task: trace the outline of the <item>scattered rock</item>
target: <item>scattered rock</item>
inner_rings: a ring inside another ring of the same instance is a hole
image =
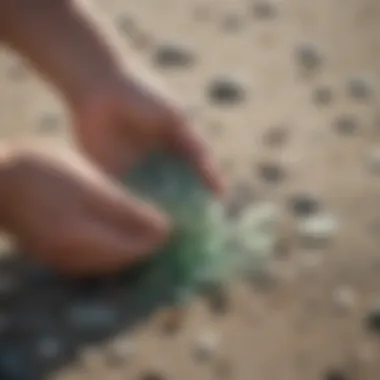
[[[342,115],[337,118],[334,123],[335,128],[337,132],[343,135],[352,135],[358,129],[359,125],[357,118],[353,115]]]
[[[339,313],[345,313],[351,310],[355,305],[355,293],[352,288],[348,286],[343,285],[338,287],[333,290],[332,299],[333,304],[336,309]]]
[[[244,25],[244,21],[243,16],[237,13],[230,13],[225,16],[222,21],[222,27],[224,31],[233,32],[240,30],[241,30]]]
[[[303,43],[296,48],[296,55],[298,63],[302,68],[308,71],[314,71],[320,69],[324,61],[324,57],[320,48],[315,45],[311,43]]]
[[[282,181],[285,177],[285,172],[283,168],[279,165],[275,163],[263,163],[259,165],[258,169],[259,175],[261,179],[268,183],[276,184]]]
[[[209,305],[211,310],[216,314],[224,314],[228,311],[230,304],[230,300],[229,296],[228,291],[225,286],[221,284],[217,284],[213,283],[214,284],[208,284],[204,290],[204,294]]]
[[[310,195],[306,194],[297,194],[292,197],[289,202],[290,208],[295,216],[303,217],[307,217],[318,212],[320,208],[319,201],[314,197]]]
[[[105,353],[107,362],[112,365],[119,365],[129,361],[137,355],[138,348],[136,343],[129,339],[125,338],[123,339],[118,339],[110,344],[107,348]]]
[[[159,45],[156,49],[153,56],[154,63],[159,67],[164,68],[182,68],[191,66],[195,63],[196,59],[196,55],[192,49],[182,43],[171,42],[167,42]]]
[[[231,76],[225,75],[213,79],[209,84],[207,92],[211,102],[216,104],[223,105],[231,105],[239,103],[243,101],[246,97],[246,88],[240,80]]]
[[[350,379],[346,373],[343,370],[339,369],[328,369],[323,376],[323,380],[350,380]]]
[[[139,380],[166,380],[167,378],[167,376],[162,372],[158,370],[151,370],[143,373],[139,376]]]
[[[196,339],[194,347],[194,355],[197,360],[201,361],[205,361],[212,360],[217,354],[219,349],[220,343],[220,339],[218,335],[211,331],[207,331],[203,333]]]
[[[377,300],[370,310],[369,310],[365,319],[365,323],[367,328],[371,331],[375,332],[376,333],[380,333],[380,300]]]
[[[172,307],[163,312],[162,315],[160,323],[163,330],[165,334],[174,334],[174,333],[178,332],[183,325],[185,317],[186,312],[184,308],[182,307]]]
[[[276,5],[272,1],[268,0],[255,0],[253,6],[253,10],[254,16],[255,16],[260,19],[266,19],[266,20],[275,18],[276,17],[278,13],[278,9]]]
[[[356,77],[350,79],[347,84],[347,90],[349,95],[353,98],[359,100],[365,100],[371,97],[374,93],[375,92],[374,87],[375,87],[373,82],[370,78],[366,77]]]
[[[311,216],[301,221],[298,228],[299,234],[301,240],[306,246],[313,247],[321,247],[326,245],[333,237],[336,233],[338,228],[338,224],[336,219],[329,215],[318,215],[314,216]]]
[[[328,105],[332,103],[333,98],[333,94],[332,89],[326,86],[320,86],[313,91],[312,98],[315,104],[320,105]]]
[[[275,126],[277,127],[270,128],[264,135],[263,140],[265,145],[272,147],[278,147],[285,144],[287,141],[289,137],[289,129],[284,126]]]

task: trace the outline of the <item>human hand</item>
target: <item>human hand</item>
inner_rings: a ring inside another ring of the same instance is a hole
[[[220,193],[222,189],[220,177],[212,156],[211,150],[202,138],[188,123],[180,107],[156,88],[132,76],[122,75],[115,80],[103,80],[99,87],[93,86],[90,94],[72,108],[77,137],[79,142],[86,153],[98,164],[108,171],[113,173],[122,174],[138,161],[148,154],[156,149],[161,148],[168,150],[189,161],[196,168],[207,187],[216,193]]]
[[[143,260],[158,250],[168,237],[170,230],[169,224],[163,215],[148,205],[138,200],[110,181],[87,162],[76,156],[67,159],[55,157],[51,154],[37,150],[18,149],[8,152],[0,162],[0,206],[2,227],[16,237],[17,243],[35,258],[56,269],[61,272],[74,275],[104,274]]]

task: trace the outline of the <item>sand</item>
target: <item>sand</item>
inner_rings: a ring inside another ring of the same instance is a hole
[[[271,278],[275,284],[267,289],[253,289],[236,285],[232,291],[232,301],[226,314],[215,316],[200,302],[195,302],[178,332],[168,337],[164,335],[156,318],[119,335],[133,342],[135,352],[131,360],[116,364],[88,352],[84,358],[69,362],[48,378],[65,379],[157,379],[316,380],[322,379],[377,380],[380,375],[379,342],[375,332],[365,327],[369,311],[379,296],[380,274],[379,238],[380,214],[377,208],[380,197],[380,114],[378,99],[380,80],[380,3],[376,0],[274,0],[255,7],[255,1],[241,0],[192,1],[188,0],[109,0],[98,4],[104,14],[115,26],[126,49],[126,61],[131,48],[143,63],[159,75],[192,112],[195,125],[207,134],[232,188],[237,186],[249,188],[255,202],[263,200],[275,202],[282,212],[281,239]],[[3,53],[0,57],[0,132],[2,137],[40,141],[53,144],[72,144],[69,122],[62,105],[52,91],[34,75],[30,69],[16,57]],[[299,193],[315,198],[322,214],[332,215],[337,221],[337,231],[319,248],[305,246],[297,237],[297,225],[304,223],[293,212],[290,200]],[[226,75],[238,78],[241,92],[236,102],[222,107],[209,101],[208,91],[211,81]],[[157,47],[168,42],[186,46],[192,58],[173,68],[159,66],[154,59]],[[213,353],[202,362],[193,352],[205,338]],[[161,377],[142,377],[150,371],[161,373]],[[302,46],[315,46],[315,50],[304,52]],[[97,350],[104,350],[104,343],[97,345]]]

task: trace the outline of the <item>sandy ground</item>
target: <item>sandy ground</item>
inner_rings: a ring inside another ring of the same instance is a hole
[[[365,328],[365,318],[379,294],[380,276],[379,238],[380,216],[377,206],[380,200],[380,112],[377,95],[380,90],[380,3],[376,0],[273,0],[275,12],[266,17],[254,8],[255,1],[241,0],[129,0],[109,0],[98,4],[119,31],[122,43],[136,51],[147,66],[160,73],[166,82],[193,111],[195,123],[207,133],[231,184],[249,185],[256,200],[267,199],[278,203],[284,214],[283,245],[276,263],[281,272],[276,274],[279,285],[262,292],[235,287],[232,305],[226,315],[217,317],[210,315],[201,303],[194,305],[182,329],[175,336],[163,338],[154,320],[127,335],[139,346],[133,360],[115,368],[99,359],[92,369],[79,369],[78,364],[69,364],[58,377],[66,379],[202,379],[313,380],[377,380],[380,376],[379,345],[375,333]],[[36,138],[42,141],[58,143],[70,141],[68,122],[61,105],[50,91],[17,58],[4,54],[0,58],[0,121],[2,137],[22,139]],[[314,197],[322,210],[336,216],[339,228],[332,241],[321,249],[307,249],[294,237],[294,226],[298,223],[288,202],[294,195],[306,193]],[[216,76],[238,75],[246,92],[245,98],[233,106],[219,107],[208,102],[207,88]],[[195,61],[189,66],[165,70],[155,65],[152,56],[160,44],[169,41],[184,44],[193,52]],[[194,338],[208,332],[220,337],[221,358],[199,364],[193,354]],[[299,64],[299,46],[304,43],[316,45],[320,52],[320,66],[308,74]],[[372,93],[359,99],[348,92],[349,81],[356,77],[369,78]],[[331,101],[327,105],[316,104],[315,94],[321,86],[331,92]],[[348,118],[353,126],[351,132],[338,132],[340,118]],[[270,136],[279,132],[283,137],[278,144],[269,144]],[[142,377],[145,371],[162,371],[162,377]],[[276,167],[274,178],[263,168]],[[333,377],[332,369],[339,369],[342,373]]]

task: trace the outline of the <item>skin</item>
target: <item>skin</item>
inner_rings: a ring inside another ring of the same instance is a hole
[[[207,185],[218,195],[223,191],[220,177],[207,144],[188,124],[181,108],[153,79],[138,74],[132,57],[125,62],[111,27],[99,20],[99,15],[84,2],[71,0],[0,0],[0,40],[22,55],[53,85],[64,101],[72,117],[74,131],[81,154],[61,159],[44,150],[4,145],[0,151],[0,221],[3,229],[13,234],[18,242],[36,258],[65,273],[73,275],[96,274],[113,271],[141,260],[157,251],[170,236],[171,224],[165,214],[131,195],[114,179],[152,151],[163,147],[192,162]]]

